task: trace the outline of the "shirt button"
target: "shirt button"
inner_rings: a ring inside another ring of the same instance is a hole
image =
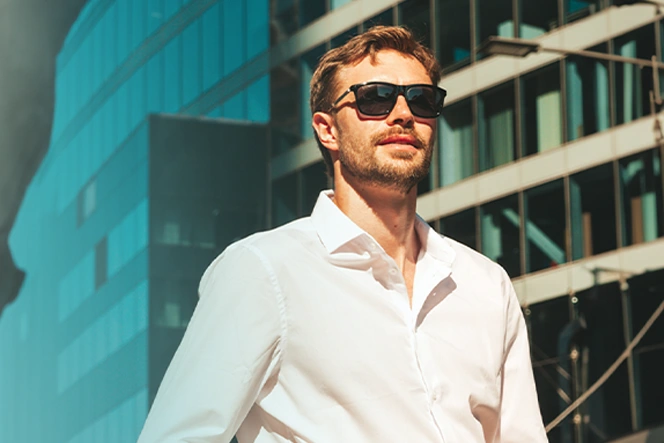
[[[396,275],[397,274],[397,270],[395,269],[390,269],[389,273],[392,275]]]

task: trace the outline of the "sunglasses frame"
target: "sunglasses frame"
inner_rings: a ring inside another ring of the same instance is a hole
[[[367,116],[374,117],[389,115],[393,110],[400,94],[404,97],[411,112],[415,116],[422,118],[436,118],[441,114],[444,101],[447,94],[446,90],[435,85],[429,84],[420,84],[398,85],[387,82],[375,81],[366,82],[352,85],[332,104],[333,108],[346,96],[351,92],[354,93],[357,110],[362,114]],[[358,103],[358,99],[357,90],[364,86],[368,86],[370,85],[383,85],[392,87],[396,89],[396,94],[394,102],[390,108],[386,113],[376,114],[368,114],[362,111]],[[406,94],[408,90],[415,87],[424,87],[431,88],[442,95],[441,103],[434,116],[424,116],[420,115],[413,110],[410,102]]]

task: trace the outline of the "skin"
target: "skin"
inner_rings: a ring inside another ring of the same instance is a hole
[[[351,92],[340,102],[332,113],[317,112],[313,115],[312,124],[322,144],[330,151],[334,166],[335,204],[361,228],[371,235],[395,261],[403,274],[411,304],[416,262],[421,246],[415,230],[417,189],[416,185],[428,172],[437,120],[417,117],[412,114],[403,96],[399,96],[395,106],[388,116],[370,117],[360,114],[355,105],[355,97]],[[400,85],[432,83],[422,64],[412,57],[392,50],[385,50],[378,53],[374,65],[368,57],[354,65],[343,68],[338,74],[339,88],[333,97],[339,97],[350,85],[370,81],[383,81]]]

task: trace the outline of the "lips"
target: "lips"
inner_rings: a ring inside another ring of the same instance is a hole
[[[394,135],[388,136],[383,139],[379,142],[380,145],[395,144],[406,145],[410,145],[419,148],[421,147],[419,141],[416,137],[408,135],[402,134]]]

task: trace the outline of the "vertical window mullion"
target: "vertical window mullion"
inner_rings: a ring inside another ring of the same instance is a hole
[[[476,50],[477,44],[477,22],[476,18],[477,8],[477,0],[470,0],[470,49],[471,47],[470,55],[471,59],[470,62],[473,63],[477,60]]]
[[[520,222],[520,231],[519,235],[520,253],[520,265],[521,275],[526,275],[527,271],[527,267],[526,264],[528,259],[526,237],[526,219],[525,215],[526,209],[526,204],[523,190],[518,193],[519,214]]]
[[[563,189],[565,202],[564,203],[565,213],[566,211],[565,218],[566,231],[565,234],[566,256],[567,263],[573,261],[572,250],[572,224],[571,220],[570,189],[570,176],[565,176],[563,180]]]
[[[622,248],[625,244],[624,234],[623,211],[624,202],[623,202],[620,179],[621,180],[619,161],[617,159],[613,161],[614,191],[615,210],[616,226],[616,239],[617,249]]]

